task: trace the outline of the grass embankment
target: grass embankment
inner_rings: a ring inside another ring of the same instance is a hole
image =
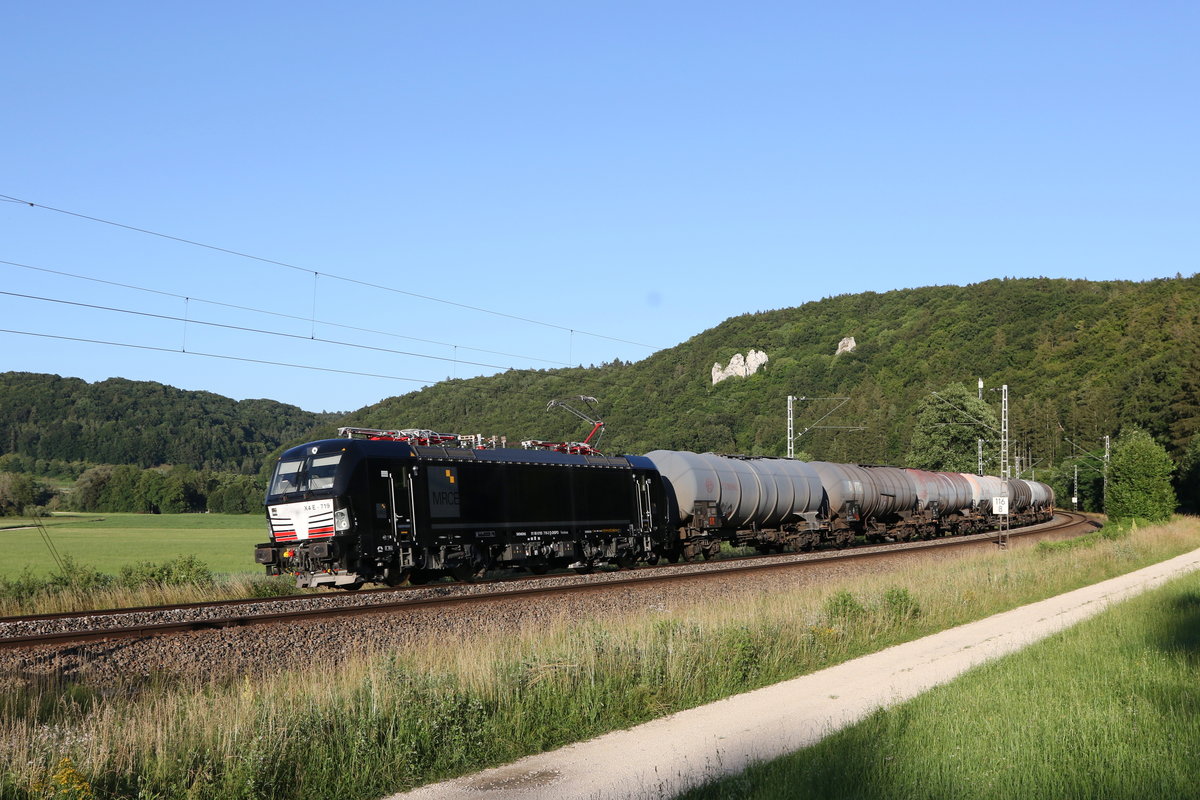
[[[252,675],[226,682],[133,681],[123,689],[95,689],[60,681],[38,686],[14,676],[0,692],[0,764],[10,765],[0,782],[0,796],[29,797],[55,780],[86,786],[98,796],[325,798],[375,798],[403,788],[509,760],[811,671],[903,641],[1104,579],[1200,547],[1200,520],[1190,519],[1122,534],[1112,530],[1086,547],[1014,549],[898,568],[896,572],[768,596],[740,596],[620,618],[532,620],[522,632],[481,633],[463,641],[435,641],[409,652],[330,666],[315,662],[300,673]],[[1002,763],[1010,754],[998,749],[989,760]]]
[[[265,522],[259,515],[184,514],[173,515],[105,514],[58,514],[39,520],[45,527],[45,538],[33,520],[4,519],[0,539],[6,557],[0,561],[0,616],[150,605],[272,595],[295,591],[292,578],[267,580],[253,558],[255,544],[266,538]]]
[[[1011,656],[975,669],[960,679],[892,709],[879,713],[804,750],[687,794],[688,800],[803,798],[1026,798],[1195,798],[1200,777],[1200,575],[1191,574]]]

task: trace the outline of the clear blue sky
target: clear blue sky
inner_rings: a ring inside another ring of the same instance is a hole
[[[1200,5],[1194,3],[946,3],[652,2],[356,3],[11,3],[0,17],[4,49],[1,195],[290,264],[298,270],[168,240],[39,207],[0,201],[0,260],[155,290],[156,294],[0,264],[5,292],[188,318],[186,323],[0,295],[0,328],[161,348],[166,352],[0,333],[0,369],[48,372],[94,380],[118,375],[243,398],[268,397],[313,410],[350,410],[423,385],[419,382],[519,368],[640,359],[744,312],[793,306],[837,294],[1022,276],[1141,280],[1196,272],[1200,247]],[[377,374],[375,378],[182,354],[181,350]],[[426,354],[437,359],[337,346],[313,338]],[[213,328],[200,321],[277,331],[295,338]],[[298,317],[272,317],[201,301],[239,305]],[[370,289],[342,277],[412,293]]]

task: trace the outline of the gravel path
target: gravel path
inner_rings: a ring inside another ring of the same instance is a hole
[[[808,746],[834,731],[858,721],[877,708],[893,705],[956,677],[969,668],[1017,650],[1102,611],[1106,607],[1200,568],[1200,549],[1151,567],[866,656],[816,673],[704,706],[457,780],[427,786],[387,800],[527,800],[539,798],[663,798],[722,776],[739,773],[755,762],[775,758]]]

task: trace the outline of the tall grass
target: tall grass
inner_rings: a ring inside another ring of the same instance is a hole
[[[0,764],[10,764],[0,780],[0,797],[31,797],[68,763],[71,777],[97,796],[164,797],[373,798],[414,785],[505,761],[828,666],[866,652],[1141,567],[1200,546],[1200,520],[1182,520],[1069,551],[1024,548],[902,567],[886,576],[874,575],[773,595],[743,594],[622,617],[532,619],[520,630],[482,631],[456,642],[444,636],[402,653],[373,654],[286,673],[262,672],[232,680],[180,681],[164,676],[113,687],[83,687],[61,679],[38,682],[11,675],[0,690]]]
[[[727,798],[987,798],[1194,798],[1200,781],[1200,577],[1195,573],[1131,601],[1015,655],[975,669],[962,678],[893,709],[880,712],[810,748],[686,795],[691,800]]]
[[[27,572],[13,578],[0,578],[0,617],[28,614],[65,612],[109,608],[124,608],[231,599],[280,596],[298,592],[293,578],[242,575],[216,576],[205,562],[191,554],[160,562],[140,561],[126,564],[114,574],[104,573],[89,565],[77,563],[71,556],[64,557],[60,566],[44,577]]]

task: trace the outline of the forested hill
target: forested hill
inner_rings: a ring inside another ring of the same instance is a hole
[[[333,415],[312,413],[268,399],[237,401],[209,392],[187,391],[156,383],[114,378],[94,383],[47,374],[0,372],[0,455],[13,453],[44,461],[101,463],[147,467],[165,464],[256,475],[269,454],[285,442],[301,438],[318,425],[332,419]]]
[[[900,463],[905,457],[918,404],[957,382],[974,394],[980,376],[989,390],[1009,385],[1013,452],[1042,467],[1052,466],[1076,449],[1102,449],[1101,438],[1128,424],[1142,425],[1179,457],[1200,425],[1200,275],[1141,283],[1043,279],[993,280],[965,287],[947,286],[839,296],[781,310],[741,315],[642,361],[588,368],[509,373],[486,378],[445,382],[354,412],[347,422],[375,427],[424,427],[461,433],[506,434],[511,442],[527,438],[580,440],[589,426],[561,409],[546,410],[547,400],[583,394],[596,397],[608,424],[605,451],[641,453],[658,447],[774,456],[786,453],[786,396],[806,397],[796,405],[796,431],[821,423],[798,439],[798,448],[817,458],[864,463]],[[751,349],[765,352],[769,360],[755,375],[712,383],[711,368]],[[835,356],[839,341],[853,336],[857,349]],[[838,402],[832,397],[849,397],[845,405],[821,421]],[[985,395],[999,410],[1000,394]]]
[[[957,382],[973,396],[980,376],[989,390],[1009,385],[1012,451],[1041,468],[1056,466],[1077,449],[1099,449],[1102,437],[1130,424],[1143,426],[1180,458],[1200,426],[1200,276],[1139,283],[1027,279],[838,296],[787,309],[740,315],[639,362],[543,371],[515,371],[484,378],[448,381],[335,418],[266,400],[235,401],[212,394],[119,379],[96,382],[27,373],[0,374],[0,455],[15,453],[35,458],[144,466],[164,464],[255,473],[277,448],[333,433],[341,423],[386,428],[420,427],[467,434],[505,435],[514,446],[523,439],[580,440],[590,427],[562,409],[545,410],[548,400],[593,395],[608,426],[602,450],[640,454],[659,447],[775,456],[786,453],[786,396],[805,397],[796,407],[796,430],[799,449],[810,457],[864,463],[904,463],[914,422],[920,405]],[[753,349],[769,357],[757,374],[712,383],[712,367]],[[853,351],[834,355],[840,341],[851,336],[857,345]],[[984,395],[999,410],[998,392]]]

